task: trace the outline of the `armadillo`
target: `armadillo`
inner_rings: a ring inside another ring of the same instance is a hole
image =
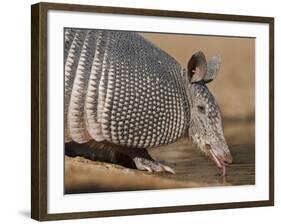
[[[98,143],[105,142],[128,149],[124,151],[138,151],[138,149],[149,149],[174,142],[184,136],[190,137],[206,155],[211,157],[225,176],[226,166],[232,162],[232,158],[223,134],[221,115],[218,104],[206,84],[214,79],[218,73],[221,61],[220,56],[214,56],[208,62],[203,52],[194,53],[188,63],[187,68],[183,68],[174,58],[136,32],[81,29],[65,29],[64,57],[65,71],[65,102],[64,107],[65,143],[74,142],[81,145],[91,141]],[[133,160],[137,169],[152,171],[168,171],[174,173],[173,169],[156,161],[138,156],[134,156]]]

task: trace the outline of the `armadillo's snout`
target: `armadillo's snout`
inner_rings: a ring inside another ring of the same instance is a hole
[[[232,157],[231,153],[230,152],[226,154],[224,158],[222,158],[225,163],[230,164],[231,164],[233,160]]]
[[[222,171],[222,176],[226,176],[226,167],[230,165],[233,161],[232,156],[228,148],[222,149],[214,149],[210,144],[206,144],[205,147],[205,149],[209,151],[209,155],[212,160],[216,163],[217,167],[221,169]]]

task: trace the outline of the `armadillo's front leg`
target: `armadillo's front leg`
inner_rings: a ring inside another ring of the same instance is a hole
[[[154,160],[148,153],[146,149],[137,149],[118,147],[109,143],[100,143],[98,144],[95,142],[80,144],[74,142],[70,142],[65,144],[65,154],[72,157],[79,156],[92,160],[103,162],[119,164],[125,167],[132,168],[136,168],[139,170],[144,170],[152,172],[165,172],[176,173],[173,169]]]
[[[137,169],[141,170],[145,170],[151,172],[167,172],[175,174],[175,171],[170,167],[159,162],[154,160],[148,153],[146,149],[136,149],[133,151],[134,150],[130,151],[129,157],[130,156],[131,156],[136,165]]]

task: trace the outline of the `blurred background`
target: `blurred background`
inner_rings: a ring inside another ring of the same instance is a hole
[[[202,51],[205,53],[207,60],[215,55],[221,55],[222,61],[221,68],[216,79],[208,85],[218,102],[225,120],[229,119],[232,120],[243,120],[254,119],[255,107],[255,42],[254,38],[221,37],[209,36],[187,35],[164,34],[150,33],[139,33],[144,37],[149,40],[172,56],[186,69],[188,61],[193,54],[198,51]]]

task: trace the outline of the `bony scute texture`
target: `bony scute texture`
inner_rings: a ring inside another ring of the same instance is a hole
[[[190,119],[190,111],[185,82],[181,66],[176,60],[159,48],[136,33],[132,32],[70,29],[65,29],[65,141],[68,142],[72,140],[79,143],[84,143],[92,139],[99,141],[105,140],[118,145],[137,148],[149,148],[173,142],[186,134]]]

